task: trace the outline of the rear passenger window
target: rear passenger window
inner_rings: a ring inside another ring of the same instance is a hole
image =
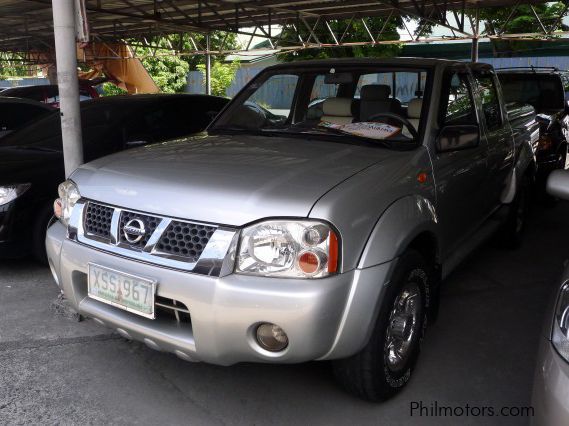
[[[475,73],[475,77],[478,87],[478,92],[481,100],[486,123],[488,130],[495,130],[502,126],[502,119],[499,100],[498,97],[495,82],[495,77],[490,73],[480,73]]]
[[[468,75],[464,72],[456,72],[450,71],[445,74],[443,85],[442,107],[441,122],[442,126],[449,125],[477,124],[476,116],[474,106]]]

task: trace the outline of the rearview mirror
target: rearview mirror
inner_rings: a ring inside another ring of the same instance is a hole
[[[569,200],[569,171],[563,170],[555,170],[550,173],[547,181],[546,188],[547,193],[552,196],[560,198],[565,200]]]
[[[480,138],[479,127],[476,125],[451,125],[449,126],[445,126],[440,132],[436,142],[438,152],[446,152],[476,147],[479,145]]]
[[[325,75],[324,82],[326,84],[349,84],[353,83],[353,75],[350,73],[337,73],[333,72],[335,73],[330,73]]]

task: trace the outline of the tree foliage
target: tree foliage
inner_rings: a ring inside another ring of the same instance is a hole
[[[153,57],[148,57],[142,60],[144,66],[162,92],[167,93],[176,93],[183,92],[187,82],[186,78],[189,68],[188,64],[179,57],[174,55],[172,51],[172,55],[164,55]]]
[[[10,77],[23,77],[30,76],[30,69],[34,69],[27,65],[22,64],[21,58],[18,55],[7,52],[0,52],[0,80],[4,80]]]
[[[205,69],[205,55],[199,55],[177,54],[177,52],[187,52],[197,48],[202,51],[206,46],[205,34],[185,33],[161,37],[154,37],[149,39],[148,44],[153,47],[137,47],[136,55],[143,58],[142,63],[161,90],[166,93],[176,93],[184,91],[187,84],[187,75],[189,71]],[[232,63],[226,66],[222,63],[223,57],[212,56],[212,90],[216,90],[220,94],[225,95],[225,88],[231,83],[226,81],[229,77],[233,78],[236,68]],[[210,34],[210,51],[236,49],[237,38],[235,34],[215,31]]]
[[[228,64],[217,61],[211,65],[211,94],[218,96],[226,96],[226,91],[232,82],[239,67],[239,60]],[[202,72],[204,85],[205,85],[205,64],[198,64],[198,69]]]
[[[102,84],[102,96],[108,96],[125,95],[129,92],[120,88],[114,84],[110,82],[106,82]]]

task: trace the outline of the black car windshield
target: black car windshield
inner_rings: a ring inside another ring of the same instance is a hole
[[[235,132],[272,135],[312,135],[335,141],[359,139],[382,146],[415,143],[421,128],[423,98],[429,89],[429,70],[422,68],[396,68],[385,66],[364,67],[343,65],[336,68],[315,69],[310,67],[292,72],[266,72],[251,83],[209,129],[210,133],[221,132]]]
[[[514,102],[533,105],[537,112],[541,112],[549,110],[559,110],[564,108],[564,89],[560,77],[555,74],[533,72],[521,73],[512,72],[510,73],[499,73],[499,77],[503,92],[506,102],[510,103]]]

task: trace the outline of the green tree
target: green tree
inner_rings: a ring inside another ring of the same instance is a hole
[[[183,92],[187,82],[186,78],[190,66],[173,52],[171,55],[163,55],[152,57],[147,57],[142,60],[143,65],[161,90],[163,93],[176,93]]]
[[[109,96],[124,95],[128,93],[128,92],[120,88],[114,84],[110,82],[106,82],[102,84],[102,96]]]
[[[187,83],[187,75],[189,71],[204,69],[205,55],[190,55],[186,53],[195,49],[202,50],[206,47],[205,34],[191,33],[184,33],[161,37],[155,37],[148,39],[148,44],[153,47],[136,47],[136,55],[143,58],[142,63],[161,90],[167,93],[175,93],[184,91]],[[238,66],[234,64],[222,64],[224,57],[212,56],[212,90],[217,94],[224,96],[225,90],[232,80]],[[210,50],[215,51],[237,49],[237,38],[236,34],[214,31],[210,35]]]
[[[0,80],[3,80],[9,77],[23,77],[30,76],[30,66],[22,63],[22,59],[17,55],[12,53],[6,52],[0,52]]]
[[[217,61],[211,65],[211,84],[212,94],[218,96],[227,96],[226,91],[233,80],[239,66],[239,61],[234,61],[228,64]],[[202,72],[204,84],[205,84],[205,64],[198,64],[197,67]]]

